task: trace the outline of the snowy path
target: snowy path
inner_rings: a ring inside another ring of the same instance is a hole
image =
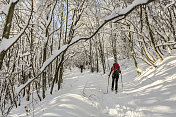
[[[48,94],[45,100],[37,103],[34,109],[34,113],[32,113],[33,107],[30,107],[31,112],[29,114],[30,117],[34,116],[35,117],[175,117],[176,113],[176,92],[175,88],[176,84],[176,72],[175,74],[176,66],[176,57],[170,57],[165,60],[155,69],[150,69],[137,79],[134,79],[136,75],[133,65],[129,65],[131,63],[127,63],[129,66],[121,64],[123,73],[123,91],[122,88],[121,79],[119,79],[119,92],[120,93],[116,94],[110,90],[111,82],[107,93],[107,74],[103,75],[100,73],[92,73],[85,71],[81,74],[77,68],[71,72],[66,70],[64,77],[64,82],[60,91],[55,90],[53,95]],[[13,110],[10,117],[27,117],[23,107],[27,104],[24,104],[18,108]]]

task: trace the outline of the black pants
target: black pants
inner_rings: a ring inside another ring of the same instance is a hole
[[[112,89],[114,89],[114,81],[115,83],[115,90],[119,89],[118,88],[118,83],[119,75],[115,75],[113,76],[112,77]]]

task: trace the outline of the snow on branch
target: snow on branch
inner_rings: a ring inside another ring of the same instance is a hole
[[[165,6],[165,9],[175,4],[176,2],[176,0],[171,0],[171,3]]]
[[[19,32],[21,33],[19,33],[13,37],[8,39],[4,38],[2,40],[0,44],[0,53],[4,50],[5,51],[13,45],[21,36],[24,32],[26,28],[24,28],[24,29]]]
[[[43,63],[43,65],[40,70],[42,72],[52,61],[64,51],[67,49],[68,45],[67,44],[63,46],[58,50],[54,50],[50,58]]]
[[[138,6],[150,3],[151,2],[155,0],[136,0],[134,1],[133,2],[133,3],[125,8],[121,9],[119,7],[115,9],[112,11],[111,15],[110,15],[106,17],[105,18],[104,20],[106,21],[115,19],[119,17],[123,17],[121,16],[125,17]]]
[[[23,34],[27,28],[30,22],[32,15],[33,11],[33,7],[32,6],[31,15],[30,13],[30,18],[29,18],[27,23],[25,27],[19,32],[21,33],[19,33],[13,37],[8,39],[4,38],[2,38],[2,40],[0,42],[0,53],[3,51],[7,51],[7,50],[11,48],[9,47],[12,47],[20,38]],[[14,1],[14,0],[11,2],[17,2],[17,0]]]
[[[53,54],[46,62],[45,61],[41,68],[40,71],[43,72],[48,65],[51,64],[52,61],[64,51],[68,49],[71,46],[81,40],[88,40],[90,39],[98,33],[98,32],[104,25],[110,21],[119,17],[123,17],[120,19],[119,20],[123,19],[138,6],[147,4],[155,0],[136,0],[134,1],[133,2],[133,3],[127,7],[123,9],[120,9],[118,8],[113,11],[112,11],[111,15],[107,16],[105,19],[104,23],[102,23],[94,33],[89,37],[83,37],[77,36],[73,38],[71,42],[67,45],[63,47],[60,50],[59,49],[57,54]]]
[[[81,40],[86,39],[85,37],[83,37],[77,36],[73,38],[70,44],[67,44],[63,46],[58,50],[53,51],[53,53],[49,59],[44,62],[40,70],[42,73],[44,71],[46,67],[54,61],[61,53],[65,51],[71,46],[75,43]]]
[[[114,16],[113,18],[112,15],[111,15],[106,18],[105,22],[101,24],[95,32],[89,37],[82,37],[78,36],[74,37],[70,43],[61,47],[59,50],[54,51],[50,58],[49,59],[45,61],[40,70],[40,73],[35,77],[31,79],[23,85],[19,87],[16,91],[17,91],[17,94],[19,94],[22,90],[24,88],[33,81],[40,76],[47,66],[51,64],[61,53],[65,51],[71,46],[81,40],[88,40],[92,38],[104,25],[110,21],[111,21],[116,18],[122,16],[122,14],[117,14],[115,15],[114,13],[113,17]],[[123,15],[128,15],[131,11],[135,9],[137,7],[134,5],[138,5],[136,6],[147,4],[155,0],[135,0],[132,5],[128,6],[130,7],[125,8],[125,11],[120,13],[123,13]]]
[[[12,3],[10,3],[5,6],[4,7],[2,11],[5,15],[7,15],[9,11],[10,5]]]
[[[2,11],[3,13],[7,15],[9,11],[11,4],[14,3],[16,4],[19,0],[10,0],[9,4],[5,5]]]
[[[30,79],[24,84],[22,84],[17,88],[15,90],[17,95],[18,94],[20,94],[18,93],[22,91],[21,90],[25,88],[27,86],[26,83],[27,84],[33,80],[34,79]]]
[[[33,11],[33,0],[32,1],[31,8],[31,12],[28,20],[26,25],[22,31],[18,34],[16,35],[12,38],[7,39],[3,38],[0,42],[0,49],[1,49],[0,52],[1,53],[2,51],[6,51],[16,43],[24,33],[30,23],[32,17]],[[28,80],[28,82],[27,82],[23,85],[22,85],[16,89],[17,96],[15,96],[14,95],[13,100],[16,100],[21,91],[28,85],[26,84],[28,84],[33,81],[34,77],[33,79]],[[8,111],[4,113],[4,115],[8,115],[10,111],[13,107],[15,103],[15,101],[13,101],[11,105],[8,107]],[[19,0],[12,0],[10,1],[14,3],[17,4]],[[2,50],[1,48],[2,47]]]
[[[40,71],[43,72],[48,65],[53,61],[56,60],[54,59],[58,57],[56,56],[58,56],[64,51],[67,49],[68,49],[68,47],[72,45],[82,39],[84,39],[84,37],[77,36],[75,37],[74,37],[69,45],[67,44],[63,46],[58,50],[54,50],[52,53],[51,57],[43,63],[42,67],[41,67]]]
[[[118,12],[113,11],[113,13],[109,16],[106,17],[106,19],[98,28],[90,37],[82,37],[78,36],[74,37],[71,42],[61,47],[59,50],[53,51],[53,53],[49,59],[45,61],[40,70],[40,72],[36,77],[32,78],[29,80],[24,84],[17,88],[16,91],[17,95],[19,95],[22,90],[28,85],[40,76],[46,68],[46,67],[52,63],[61,53],[65,51],[71,46],[81,40],[88,40],[90,39],[98,33],[98,32],[104,25],[110,21],[119,17],[122,17],[122,19],[126,17],[129,13],[133,11],[136,7],[140,5],[144,5],[149,3],[155,0],[135,0],[133,3],[126,8],[124,9],[118,10]],[[15,103],[13,103],[11,107],[11,109],[14,104]],[[17,97],[16,95],[15,99]],[[123,17],[124,15],[125,17]],[[121,20],[120,18],[119,20]]]
[[[168,42],[161,44],[157,44],[156,47],[163,46],[175,45],[176,43],[176,42]]]

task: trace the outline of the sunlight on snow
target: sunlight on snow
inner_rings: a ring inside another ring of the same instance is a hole
[[[168,99],[165,100],[168,101],[176,101],[176,93],[175,95],[171,95],[173,96]]]
[[[58,116],[58,114],[50,113],[44,113],[43,116],[49,117],[56,116],[54,117]]]
[[[164,113],[168,112],[166,113],[171,113],[175,111],[175,110],[172,109],[168,106],[159,105],[157,106],[149,107],[146,109],[151,110],[153,111],[151,112],[157,112]]]
[[[132,93],[142,91],[148,89],[150,87],[155,86],[164,82],[163,80],[159,80],[157,81],[156,81],[148,85],[146,85],[142,87],[140,87],[134,90],[129,91],[125,91],[125,93]],[[160,87],[159,86],[159,88],[160,88]],[[157,89],[158,89],[158,88],[157,87]]]
[[[66,78],[69,79],[75,79],[79,77],[76,76],[74,77]]]
[[[174,65],[176,65],[176,60],[172,60],[174,61],[170,61],[169,64]]]
[[[57,106],[61,107],[65,107],[67,108],[74,109],[78,107],[78,106],[71,104],[61,104]]]
[[[134,77],[136,76],[135,69],[129,65],[128,69],[124,68],[123,73],[123,89],[120,81],[119,84],[120,87],[118,95],[110,90],[111,83],[109,86],[109,91],[106,95],[105,93],[107,90],[107,75],[103,76],[101,74],[85,72],[81,75],[79,68],[73,72],[68,71],[64,77],[64,82],[61,90],[52,98],[47,98],[49,99],[43,107],[47,108],[43,108],[39,107],[38,110],[36,109],[35,115],[41,115],[44,117],[50,117],[54,116],[61,117],[174,117],[176,108],[175,107],[176,97],[176,93],[175,89],[176,83],[175,78],[176,80],[175,67],[174,65],[176,61],[172,58],[166,60],[156,68],[150,68],[145,71],[140,77],[136,78]],[[174,62],[170,61],[173,60]]]

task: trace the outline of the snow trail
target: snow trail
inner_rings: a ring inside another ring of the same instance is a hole
[[[35,106],[34,112],[32,115],[32,106],[31,109],[31,113],[27,116],[32,117],[34,113],[34,117],[157,117],[174,117],[176,114],[176,105],[175,107],[176,99],[176,92],[175,88],[176,84],[176,72],[175,74],[176,66],[176,57],[172,56],[165,59],[162,63],[158,64],[158,68],[148,68],[140,77],[136,77],[137,75],[134,66],[132,62],[120,62],[123,78],[123,91],[122,86],[121,79],[119,79],[118,90],[120,91],[116,94],[110,90],[111,84],[111,78],[109,85],[107,94],[107,90],[108,72],[104,75],[100,73],[90,73],[89,71],[85,71],[81,74],[79,69],[75,69],[71,71],[66,71],[64,75],[62,87],[58,93],[56,86],[53,95],[48,94],[46,98],[42,102],[38,102]],[[26,115],[24,108],[25,105],[31,102],[27,102],[18,108],[12,111],[10,117],[25,117]]]

